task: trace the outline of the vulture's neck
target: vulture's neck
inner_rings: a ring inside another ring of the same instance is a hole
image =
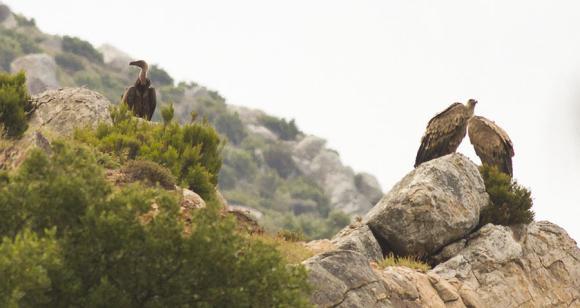
[[[138,77],[139,81],[142,85],[146,84],[147,80],[148,67],[142,67]]]
[[[468,105],[467,107],[469,114],[470,117],[474,115],[474,111],[475,105]]]

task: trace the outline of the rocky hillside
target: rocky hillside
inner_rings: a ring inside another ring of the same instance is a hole
[[[453,154],[423,164],[403,178],[365,217],[362,222],[347,227],[330,241],[318,241],[310,244],[326,251],[303,262],[309,270],[310,280],[316,289],[310,300],[322,307],[580,307],[580,249],[562,228],[546,221],[508,227],[489,224],[477,229],[480,211],[488,205],[484,184],[475,165],[461,154]],[[398,256],[420,256],[434,267],[430,270],[419,270],[400,265],[386,264],[383,255]]]
[[[343,165],[337,152],[328,148],[324,139],[301,132],[294,122],[268,115],[263,112],[229,104],[220,94],[193,82],[175,82],[172,77],[157,65],[152,65],[150,77],[158,93],[160,105],[173,104],[177,118],[181,123],[191,122],[192,112],[199,117],[207,118],[227,140],[223,153],[224,161],[219,182],[220,189],[230,204],[250,210],[267,229],[290,229],[303,231],[309,238],[329,237],[349,222],[352,217],[366,213],[378,200],[382,194],[381,187],[375,177],[369,174],[356,172],[347,166]],[[33,94],[62,87],[84,87],[97,91],[113,103],[117,103],[125,88],[133,83],[137,72],[128,66],[131,56],[111,46],[105,45],[97,49],[87,42],[75,37],[48,35],[37,28],[33,20],[12,13],[6,5],[0,5],[0,70],[15,72],[21,70],[26,71],[29,90]],[[160,121],[158,110],[153,119]]]

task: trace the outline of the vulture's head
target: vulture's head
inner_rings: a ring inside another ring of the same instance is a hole
[[[130,65],[140,67],[142,69],[146,70],[148,68],[148,64],[143,60],[139,60],[137,61],[133,61],[128,64]]]
[[[473,99],[469,99],[466,105],[471,114],[472,115],[473,115],[475,106],[478,102],[477,100]]]

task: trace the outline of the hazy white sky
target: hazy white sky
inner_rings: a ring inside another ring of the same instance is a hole
[[[219,91],[230,103],[259,108],[276,115],[295,119],[304,131],[326,138],[331,146],[339,151],[343,161],[360,171],[367,171],[376,175],[386,191],[412,168],[421,136],[428,120],[453,102],[475,98],[480,100],[475,112],[494,120],[510,134],[515,146],[514,173],[518,181],[532,190],[537,218],[550,220],[565,228],[576,240],[580,239],[580,161],[580,14],[580,1],[423,0],[381,1],[294,0],[290,1],[246,0],[181,1],[175,0],[155,1],[1,0],[16,11],[35,18],[40,28],[49,33],[75,35],[97,44],[110,43],[136,57],[160,64],[179,80],[192,80]],[[479,162],[466,138],[459,150]]]

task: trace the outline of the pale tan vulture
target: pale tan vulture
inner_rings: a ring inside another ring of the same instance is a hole
[[[465,136],[467,131],[468,120],[473,116],[475,106],[478,102],[471,98],[466,104],[454,103],[442,112],[438,114],[429,121],[424,136],[422,137],[421,144],[416,156],[415,167],[419,166],[421,163],[449,154],[454,153]]]
[[[492,121],[480,116],[474,116],[469,120],[468,129],[470,141],[474,147],[476,153],[481,160],[482,164],[493,166],[497,166],[499,170],[513,177],[512,160],[514,153],[513,144],[506,132]]]

